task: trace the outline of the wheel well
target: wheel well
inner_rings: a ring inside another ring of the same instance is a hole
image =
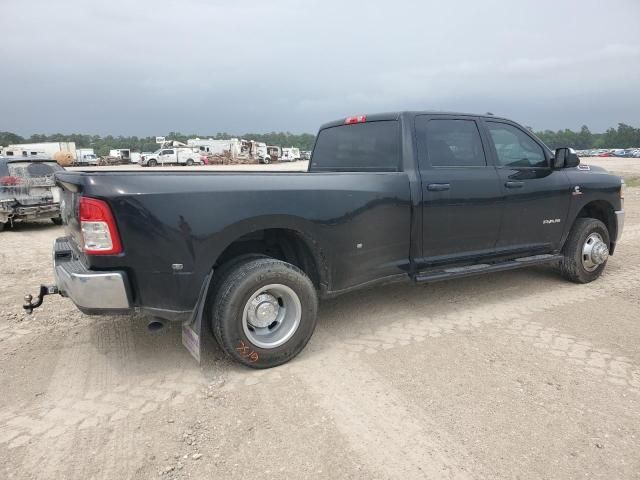
[[[603,222],[607,228],[611,240],[616,238],[616,231],[617,225],[616,225],[614,209],[610,204],[605,201],[594,201],[584,206],[578,214],[576,218],[594,218]]]
[[[261,254],[291,263],[301,269],[311,280],[318,290],[325,277],[319,251],[311,241],[298,232],[290,229],[267,229],[249,233],[232,242],[219,256],[214,266],[215,269],[241,255],[250,254]]]

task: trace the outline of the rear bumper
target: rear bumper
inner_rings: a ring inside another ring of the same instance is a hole
[[[624,227],[625,214],[625,210],[620,210],[615,212],[617,228],[616,231],[616,237],[615,241],[618,242],[620,239],[622,235]]]
[[[18,220],[32,220],[44,218],[54,218],[60,216],[60,205],[56,203],[25,206],[12,202],[3,202],[3,206],[0,207],[0,218],[3,218],[5,222],[10,218]]]
[[[62,295],[70,298],[81,311],[88,314],[103,314],[108,313],[117,314],[130,312],[131,308],[130,293],[128,287],[129,283],[125,272],[119,271],[96,271],[88,270],[79,259],[75,258],[68,237],[62,237],[55,240],[53,253],[54,261],[54,272],[56,283]]]

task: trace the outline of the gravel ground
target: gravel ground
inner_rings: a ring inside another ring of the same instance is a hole
[[[518,478],[523,479],[640,478],[640,323],[640,188],[629,188],[626,201],[627,222],[623,240],[600,280],[584,286],[567,283],[549,268],[534,268],[424,286],[393,285],[350,294],[322,303],[317,331],[305,351],[292,363],[266,371],[251,371],[229,363],[210,340],[202,365],[197,365],[181,345],[179,327],[149,336],[140,318],[82,316],[66,298],[49,298],[30,318],[21,313],[22,295],[51,280],[50,243],[63,229],[47,223],[24,224],[0,234],[0,479],[238,478],[282,479],[287,478]],[[635,173],[632,162],[618,172]]]

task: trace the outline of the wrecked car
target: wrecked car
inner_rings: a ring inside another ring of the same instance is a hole
[[[60,214],[60,189],[55,186],[54,173],[65,170],[50,158],[18,157],[0,157],[0,231],[18,221],[29,221],[41,219],[50,219],[59,226],[62,222]]]

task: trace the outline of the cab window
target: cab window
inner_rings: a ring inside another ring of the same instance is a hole
[[[497,156],[497,162],[499,166],[514,167],[547,167],[548,165],[543,149],[534,140],[521,130],[511,125],[503,123],[489,121],[486,122]]]
[[[365,171],[382,172],[392,172],[400,170],[400,136],[399,121],[376,121],[326,128],[320,131],[310,162],[310,171],[324,171],[361,172]]]

